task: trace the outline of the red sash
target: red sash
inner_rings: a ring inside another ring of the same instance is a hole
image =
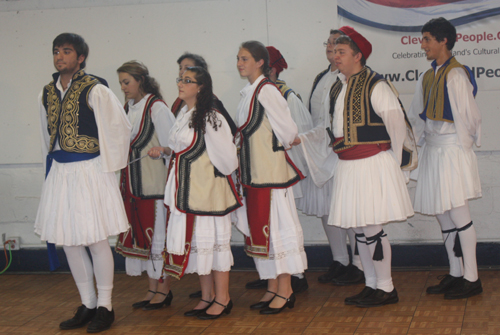
[[[138,258],[144,260],[149,258],[154,231],[155,217],[155,203],[156,199],[143,199],[133,196],[130,190],[129,178],[127,178],[129,172],[127,167],[121,171],[121,190],[124,201],[124,205],[130,227],[126,232],[119,235],[116,247],[116,252],[121,254],[126,257]]]
[[[333,149],[338,155],[340,160],[354,160],[366,158],[376,155],[380,152],[389,150],[391,147],[390,143],[367,144],[357,145],[352,145],[346,146],[344,143],[344,137],[339,138],[335,138],[335,142],[333,144]]]
[[[249,188],[245,187],[246,196],[247,214],[250,232],[250,236],[246,236],[245,241],[245,252],[249,257],[269,258],[269,244],[270,226],[271,188]]]
[[[164,272],[173,277],[179,279],[183,276],[187,266],[191,249],[191,244],[195,219],[195,215],[187,213],[186,216],[186,231],[185,246],[184,255],[174,255],[169,253],[165,250],[163,254],[164,260]],[[168,215],[170,217],[170,210]],[[167,227],[168,230],[168,224]]]

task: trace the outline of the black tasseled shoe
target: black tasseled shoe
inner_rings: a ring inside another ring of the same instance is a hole
[[[92,320],[96,313],[96,308],[88,309],[85,305],[81,305],[77,310],[73,318],[67,320],[60,323],[59,327],[63,330],[68,330],[75,329],[83,327]]]
[[[344,301],[346,305],[355,305],[359,302],[358,301],[363,299],[367,297],[376,292],[376,290],[370,287],[366,286],[365,287],[360,293],[359,293],[353,296],[347,297]]]
[[[87,328],[87,333],[97,333],[109,329],[114,321],[115,317],[114,310],[109,311],[106,307],[100,306],[102,307],[98,307],[95,316],[90,323]]]
[[[447,299],[461,299],[471,297],[479,294],[483,292],[482,285],[480,279],[478,279],[474,282],[471,282],[464,278],[462,278],[459,283],[456,284],[453,289],[445,293],[444,298]]]
[[[395,288],[390,292],[386,292],[382,290],[378,289],[372,294],[365,298],[358,300],[356,307],[377,307],[397,303],[399,300],[397,292]]]
[[[443,276],[439,276],[438,279],[442,279],[438,285],[431,286],[426,289],[427,294],[443,294],[452,290],[455,285],[460,282],[463,277],[455,277],[448,274],[447,274]]]
[[[327,272],[323,274],[318,277],[318,282],[323,283],[329,283],[335,278],[343,274],[347,271],[347,266],[345,266],[339,262],[338,261],[334,261],[330,266]]]

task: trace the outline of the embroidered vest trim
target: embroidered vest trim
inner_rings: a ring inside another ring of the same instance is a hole
[[[240,176],[242,184],[247,187],[260,188],[288,188],[304,178],[301,172],[293,163],[273,132],[271,125],[263,107],[258,100],[258,95],[264,85],[274,85],[268,78],[264,78],[256,87],[250,106],[249,115],[247,121],[238,130],[241,136],[240,141]]]
[[[102,83],[100,78],[87,74],[82,69],[73,75],[72,82],[63,100],[61,102],[61,94],[55,85],[59,77],[59,73],[55,73],[51,82],[43,88],[42,102],[47,112],[48,131],[50,135],[50,140],[49,153],[53,150],[56,140],[59,139],[59,144],[62,150],[69,152],[82,153],[99,153],[99,147],[97,126],[94,113],[89,104],[88,99],[91,89],[97,84]]]
[[[275,84],[278,88],[282,94],[285,99],[286,100],[287,100],[290,93],[294,93],[302,102],[302,99],[299,94],[295,93],[291,88],[287,86],[285,81],[278,79],[277,79],[275,83]]]
[[[347,86],[344,104],[344,118],[344,144],[337,143],[338,150],[345,150],[341,146],[347,146],[367,144],[390,143],[390,137],[381,118],[375,113],[370,99],[373,89],[378,82],[386,80],[381,75],[373,71],[369,67],[365,67],[360,72],[350,77]],[[336,102],[342,88],[342,83],[339,79],[333,86],[331,92],[330,110],[332,121]]]
[[[477,92],[477,85],[473,74],[469,68],[461,64],[453,56],[441,66],[437,72],[435,70],[437,66],[436,60],[432,62],[432,68],[425,72],[422,83],[423,89],[423,93],[424,109],[420,116],[424,121],[428,118],[432,120],[453,123],[453,116],[450,104],[447,87],[447,77],[450,71],[455,68],[462,68],[466,73],[470,81],[474,88],[474,97]]]
[[[242,206],[234,185],[231,176],[226,176],[216,169],[216,168],[211,162],[206,149],[206,145],[203,134],[195,131],[192,143],[188,148],[176,154],[175,168],[176,184],[176,208],[183,213],[188,213],[198,215],[223,216]]]
[[[168,176],[167,168],[163,159],[155,160],[148,158],[139,160],[129,165],[128,176],[130,183],[130,191],[133,196],[143,199],[164,199],[165,182]],[[152,94],[146,102],[143,112],[139,131],[135,138],[132,140],[129,153],[130,161],[144,156],[151,148],[160,146],[159,140],[151,117],[152,107],[155,103],[166,103]],[[128,114],[128,103],[124,108]]]

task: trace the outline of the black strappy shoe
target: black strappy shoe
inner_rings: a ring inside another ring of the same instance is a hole
[[[132,307],[135,308],[141,308],[147,305],[150,301],[151,300],[142,300],[144,301],[140,301],[132,304]],[[148,292],[150,292],[154,294],[156,294],[156,292],[151,290],[148,290]]]
[[[224,305],[218,302],[214,299],[214,303],[215,303],[225,308],[223,310],[220,314],[213,315],[209,314],[207,314],[206,310],[202,313],[196,316],[200,319],[205,320],[211,320],[219,318],[222,314],[230,314],[232,307],[233,309],[233,304],[231,299],[227,305]]]
[[[165,296],[165,298],[162,302],[158,303],[152,303],[154,304],[149,303],[145,306],[142,309],[146,311],[149,310],[154,310],[162,308],[165,304],[165,306],[170,306],[171,302],[173,298],[173,295],[171,291],[169,291],[168,294],[167,294],[160,292],[156,292]]]
[[[188,311],[184,313],[184,316],[189,316],[187,317],[193,316],[197,316],[202,313],[206,311],[214,302],[216,300],[210,301],[199,299],[202,301],[209,304],[208,305],[208,306],[202,309],[195,309]]]
[[[260,314],[270,315],[271,314],[277,314],[279,313],[287,307],[291,309],[293,308],[296,300],[294,293],[292,293],[288,299],[277,294],[276,293],[275,298],[278,297],[287,301],[285,303],[281,308],[275,308],[267,307],[267,308],[260,311]]]
[[[273,298],[267,301],[261,301],[257,303],[250,305],[250,308],[253,309],[257,310],[258,309],[262,309],[267,308],[276,295],[276,293],[271,291],[267,290],[267,292],[274,294]]]

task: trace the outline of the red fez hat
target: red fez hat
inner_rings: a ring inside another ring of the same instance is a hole
[[[287,69],[288,66],[283,56],[280,52],[279,50],[272,46],[267,46],[266,48],[269,54],[270,58],[269,63],[270,61],[270,67],[276,69],[276,73],[278,74],[284,70],[282,69]]]
[[[372,51],[372,46],[370,42],[364,37],[356,31],[352,27],[348,26],[344,26],[340,28],[339,29],[339,30],[352,39],[355,44],[357,45],[365,59],[368,59]]]

